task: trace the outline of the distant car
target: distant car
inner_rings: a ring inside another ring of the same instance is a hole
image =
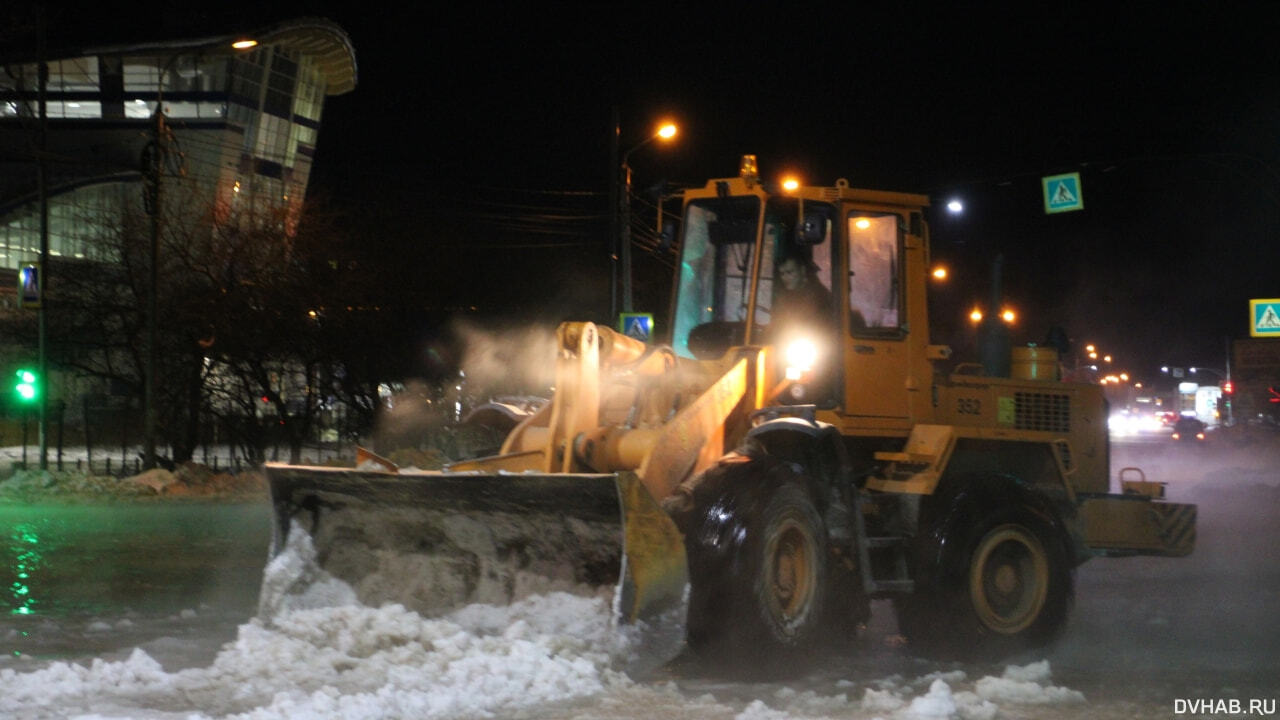
[[[1174,424],[1173,431],[1171,436],[1173,440],[1187,442],[1197,442],[1205,440],[1205,431],[1206,427],[1205,423],[1194,417],[1189,416],[1185,416],[1178,419]]]

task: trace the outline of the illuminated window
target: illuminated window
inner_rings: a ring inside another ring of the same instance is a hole
[[[899,237],[898,215],[878,215],[863,213],[853,213],[848,217],[849,267],[850,283],[849,300],[852,317],[852,328],[855,333],[861,330],[896,329],[900,326],[898,269]]]

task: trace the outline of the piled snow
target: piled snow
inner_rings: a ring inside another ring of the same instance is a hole
[[[154,468],[131,477],[125,478],[120,482],[138,484],[148,487],[158,494],[164,493],[165,489],[175,483],[176,479],[173,473],[163,468]]]
[[[267,568],[261,616],[239,627],[237,638],[224,646],[208,667],[168,672],[144,650],[136,649],[123,661],[57,662],[31,672],[0,669],[0,717],[158,720],[228,718],[247,720],[405,718],[477,718],[519,715],[532,718],[695,717],[746,720],[848,718],[994,720],[1002,707],[1084,702],[1081,693],[1052,685],[1048,662],[1006,668],[1001,677],[984,677],[970,684],[964,672],[935,673],[910,680],[895,676],[865,683],[859,700],[855,681],[837,682],[834,694],[783,687],[762,698],[732,700],[683,693],[675,682],[640,684],[617,669],[627,651],[612,624],[608,598],[555,593],[530,597],[505,607],[471,605],[443,618],[426,619],[396,604],[374,609],[356,604],[351,589],[317,569],[307,535],[293,532],[289,545]],[[302,579],[314,581],[320,592],[298,592]]]
[[[122,662],[93,661],[90,666],[58,662],[38,672],[24,674],[0,670],[0,683],[7,689],[0,701],[0,715],[13,716],[41,708],[101,709],[101,705],[212,712],[212,717],[240,713],[259,720],[278,718],[477,717],[508,709],[600,694],[610,687],[629,681],[610,671],[608,615],[602,601],[564,595],[532,599],[505,609],[469,609],[469,616],[429,620],[393,605],[377,609],[355,606],[289,611],[273,619],[271,628],[258,619],[241,627],[237,639],[225,646],[211,666],[168,674],[141,649]]]
[[[985,676],[972,685],[973,690],[959,689],[968,685],[966,672],[934,673],[910,680],[895,676],[875,681],[865,688],[861,700],[851,699],[848,694],[823,695],[812,691],[801,692],[788,688],[777,690],[769,701],[755,699],[733,717],[737,720],[834,720],[840,718],[879,718],[883,720],[995,720],[1000,717],[1021,716],[1025,710],[1017,707],[1079,703],[1085,700],[1080,693],[1051,685],[1047,660],[1021,667],[1009,665],[1000,678]],[[854,683],[840,682],[838,686],[854,686]]]
[[[76,469],[56,470],[14,470],[10,476],[0,478],[0,503],[24,503],[55,500],[59,501],[104,502],[135,501],[162,498],[170,499],[181,497],[194,499],[240,501],[266,496],[265,476],[258,470],[246,470],[238,473],[218,472],[197,463],[187,462],[170,471],[159,467],[130,477],[118,478],[110,475],[96,476]]]
[[[899,676],[878,682],[879,688],[866,688],[861,701],[861,709],[870,713],[882,713],[895,718],[958,718],[962,720],[992,720],[1000,715],[1000,705],[1049,705],[1084,702],[1084,697],[1080,692],[1050,685],[1050,669],[1047,660],[1024,666],[1008,666],[1000,678],[986,676],[974,682],[972,691],[952,689],[966,683],[967,675],[962,671],[929,674],[906,683]],[[924,694],[916,694],[925,684],[929,688]]]
[[[1084,702],[1084,695],[1078,691],[1046,684],[1050,679],[1049,661],[1045,660],[1021,668],[1009,666],[1001,678],[985,677],[978,681],[975,688],[977,694],[986,700],[1024,704],[1051,704]]]
[[[30,674],[0,669],[0,716],[21,716],[43,709],[94,711],[100,717],[118,717],[102,708],[109,707],[212,713],[193,717],[240,716],[257,720],[278,718],[481,717],[507,709],[587,697],[631,681],[611,669],[616,649],[607,598],[586,598],[560,593],[529,598],[508,607],[470,606],[447,618],[426,619],[395,604],[376,609],[355,604],[352,590],[330,577],[318,576],[309,542],[304,533],[294,533],[287,550],[271,561],[263,591],[263,616],[240,627],[237,639],[224,647],[210,667],[168,673],[140,648],[120,663],[95,659],[89,666],[60,662]],[[315,579],[318,592],[291,592],[303,577]],[[120,717],[142,717],[133,710],[122,710]]]
[[[269,620],[288,611],[356,605],[356,592],[347,584],[337,579],[319,567],[314,547],[309,536],[303,532],[289,532],[283,551],[276,554],[266,565],[259,598],[259,617]]]

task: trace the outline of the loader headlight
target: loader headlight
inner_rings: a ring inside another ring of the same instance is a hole
[[[793,341],[787,345],[784,354],[784,358],[786,362],[786,379],[796,381],[801,380],[804,374],[812,370],[817,359],[818,350],[814,342],[806,338],[801,338]]]

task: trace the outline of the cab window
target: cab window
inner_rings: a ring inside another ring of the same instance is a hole
[[[898,215],[892,214],[849,213],[847,232],[849,247],[849,287],[850,329],[854,334],[865,333],[878,334],[900,328],[900,288],[898,279],[900,236]]]

